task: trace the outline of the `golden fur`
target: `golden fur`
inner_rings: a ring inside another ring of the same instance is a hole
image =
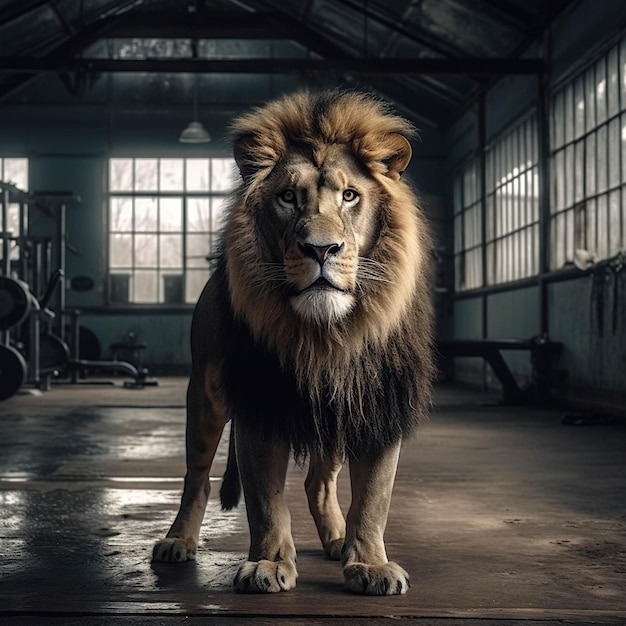
[[[405,138],[415,135],[413,127],[379,100],[358,92],[331,93],[324,96],[303,92],[271,103],[236,120],[232,129],[237,144],[236,155],[241,168],[246,174],[243,186],[235,198],[235,206],[226,229],[225,244],[230,294],[234,311],[245,319],[255,337],[277,352],[282,362],[296,368],[298,380],[314,392],[321,386],[331,383],[335,394],[347,394],[347,402],[355,402],[368,378],[355,379],[351,374],[362,365],[364,353],[373,346],[386,346],[394,331],[402,336],[419,334],[417,343],[425,357],[423,377],[429,378],[431,371],[427,361],[430,348],[430,287],[427,279],[430,250],[429,234],[417,199],[408,183],[401,179],[403,159],[409,146]],[[278,163],[298,146],[310,146],[313,162],[318,168],[337,144],[346,146],[366,168],[377,189],[377,206],[369,206],[370,220],[381,220],[378,241],[368,255],[360,286],[360,296],[351,315],[325,326],[315,326],[301,320],[288,303],[280,280],[270,284],[262,277],[265,265],[264,246],[259,245],[258,219],[273,219],[266,209],[270,175]],[[402,328],[415,322],[408,311],[416,306],[419,310],[418,327]],[[368,280],[366,269],[377,268],[378,276]]]
[[[179,512],[166,537],[155,545],[153,559],[159,561],[182,561],[195,558],[201,524],[210,490],[208,475],[225,424],[232,419],[230,456],[221,495],[225,509],[237,504],[241,473],[251,535],[250,551],[234,582],[239,592],[275,592],[294,588],[297,577],[295,550],[283,491],[290,454],[309,461],[306,489],[309,505],[326,555],[342,561],[346,588],[358,594],[389,595],[407,592],[409,576],[398,564],[387,561],[383,537],[401,441],[413,432],[429,409],[433,365],[431,351],[431,306],[428,269],[431,246],[427,225],[416,197],[402,175],[410,159],[413,127],[378,99],[364,93],[333,91],[320,93],[303,92],[276,100],[235,120],[232,129],[236,159],[243,179],[232,197],[223,232],[221,261],[195,307],[191,336],[193,366],[187,401],[187,474]],[[349,460],[353,501],[345,521],[336,498],[336,479],[345,460]]]

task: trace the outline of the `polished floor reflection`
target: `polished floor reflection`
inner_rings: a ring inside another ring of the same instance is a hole
[[[221,447],[211,476],[215,483],[204,524],[198,561],[184,564],[151,564],[152,543],[166,531],[177,510],[184,471],[184,379],[165,379],[158,388],[136,390],[90,385],[58,387],[40,397],[18,396],[0,404],[0,624],[107,624],[242,623],[253,617],[256,624],[286,624],[385,623],[401,617],[444,626],[450,623],[547,623],[557,619],[601,623],[626,623],[626,423],[618,419],[595,426],[562,424],[564,412],[500,407],[490,397],[447,388],[437,389],[437,407],[428,426],[403,449],[387,532],[388,553],[411,573],[412,587],[404,597],[362,598],[342,591],[340,565],[323,558],[303,490],[304,471],[294,466],[288,476],[288,499],[300,561],[297,590],[268,597],[236,595],[231,586],[236,568],[247,552],[247,527],[244,508],[224,513],[216,500],[227,447]],[[349,499],[348,473],[343,471],[340,486],[341,505],[347,510]]]

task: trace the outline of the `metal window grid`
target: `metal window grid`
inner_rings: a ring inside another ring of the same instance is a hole
[[[214,226],[218,218],[214,213],[229,191],[221,184],[216,191],[214,167],[215,161],[224,159],[208,158],[207,189],[201,191],[189,188],[188,169],[190,162],[198,159],[177,158],[154,158],[146,160],[156,161],[157,167],[154,188],[138,190],[137,163],[143,159],[131,157],[119,159],[109,159],[107,204],[108,228],[108,276],[128,275],[129,292],[127,301],[132,304],[166,304],[166,283],[172,288],[172,280],[179,276],[183,286],[182,303],[190,304],[195,302],[212,269],[211,257],[216,254],[217,230]],[[207,201],[207,228],[190,228],[189,223],[192,203]],[[180,188],[163,190],[164,182],[162,167],[165,160],[171,165],[181,167]],[[163,228],[164,203],[177,201],[180,207],[180,228]],[[130,170],[124,188],[112,189],[111,170],[115,161],[125,161]],[[130,203],[130,223],[120,228],[113,223],[113,214],[115,202],[126,201]],[[150,228],[138,227],[138,209],[142,201],[154,201],[153,223]],[[125,263],[113,263],[113,248],[115,237],[126,237],[129,245],[128,258]],[[179,252],[177,261],[164,263],[164,250],[167,243],[179,238]],[[151,259],[147,262],[138,258],[138,252],[142,244],[152,246]],[[194,237],[199,238],[205,246],[199,255],[190,243]]]
[[[594,255],[596,261],[612,257],[626,246],[626,37],[553,93],[551,116],[551,157],[552,167],[550,232],[550,269],[555,270],[568,266],[573,262],[576,250],[585,250]]]

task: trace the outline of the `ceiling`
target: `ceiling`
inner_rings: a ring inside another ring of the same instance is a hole
[[[0,0],[0,101],[11,101],[42,75],[57,74],[71,93],[83,92],[98,75],[131,73],[242,76],[292,75],[316,84],[330,79],[342,83],[366,85],[386,96],[423,125],[443,127],[460,114],[480,91],[504,74],[536,74],[541,68],[539,61],[519,56],[573,0],[4,0]],[[248,96],[253,103],[254,83],[246,83]]]

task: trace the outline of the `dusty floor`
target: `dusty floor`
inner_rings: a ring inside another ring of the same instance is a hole
[[[388,554],[412,574],[412,587],[406,596],[383,598],[357,597],[342,591],[340,565],[323,558],[305,500],[302,470],[294,467],[288,477],[288,493],[299,560],[299,583],[295,591],[269,596],[236,595],[231,589],[232,578],[248,547],[244,510],[223,513],[216,502],[225,449],[213,470],[215,486],[207,512],[197,561],[183,564],[150,564],[152,543],[166,532],[178,507],[184,471],[184,401],[186,380],[161,378],[159,387],[134,390],[98,385],[61,386],[39,397],[16,396],[0,404],[0,624],[130,624],[148,626],[164,624],[241,624],[254,617],[254,624],[346,624],[376,624],[396,621],[442,626],[483,624],[626,623],[626,424],[622,421],[596,426],[562,425],[563,412],[499,407],[485,396],[444,388],[437,391],[438,406],[429,424],[403,449],[387,532]],[[342,505],[350,501],[346,471],[341,483]]]

